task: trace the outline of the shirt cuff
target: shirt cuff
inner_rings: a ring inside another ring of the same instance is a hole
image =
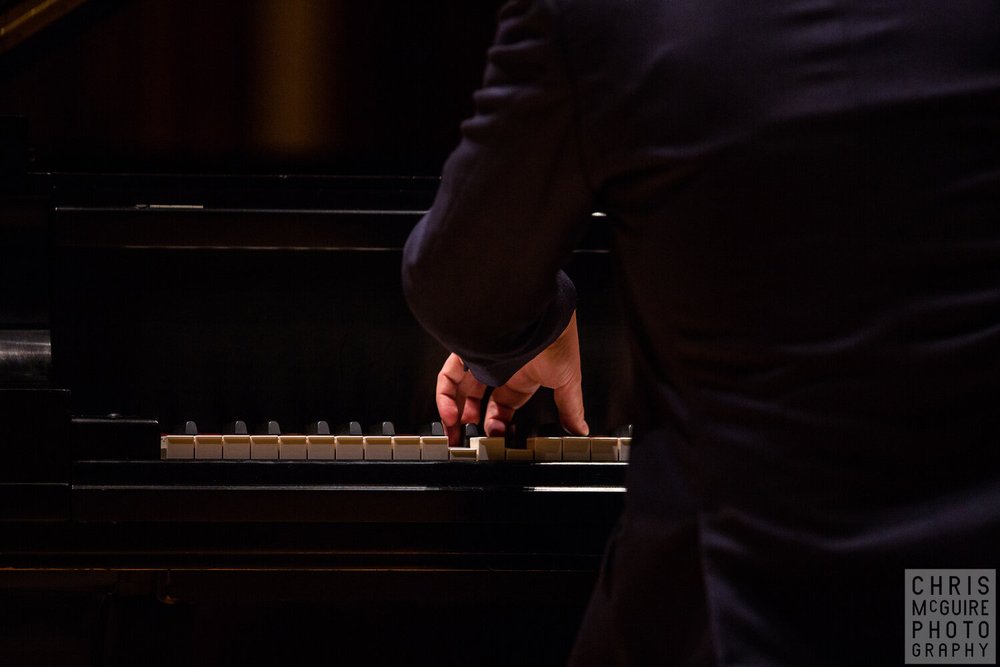
[[[462,356],[463,361],[476,379],[489,386],[495,387],[503,385],[514,374],[557,339],[567,327],[576,308],[577,296],[574,284],[564,272],[560,270],[556,277],[556,295],[540,321],[527,337],[525,342],[518,351],[498,360],[492,360],[487,357],[480,358],[468,354]]]

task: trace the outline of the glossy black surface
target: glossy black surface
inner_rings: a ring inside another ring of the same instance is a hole
[[[427,180],[272,178],[251,179],[174,177],[129,179],[109,175],[109,183],[89,177],[97,191],[114,186],[115,208],[103,207],[92,190],[78,207],[75,192],[84,185],[61,176],[52,181],[62,203],[54,215],[55,251],[52,332],[55,382],[72,389],[74,414],[119,413],[172,424],[193,418],[205,432],[218,431],[235,417],[253,424],[276,419],[286,432],[302,432],[309,422],[393,421],[399,433],[412,432],[437,416],[433,401],[434,376],[447,353],[415,323],[401,295],[399,268],[402,243],[421,211],[402,212],[378,208],[350,210],[337,205],[373,205],[381,188],[388,207],[399,197],[428,197]],[[589,422],[598,433],[631,421],[627,355],[606,244],[602,246],[603,219],[594,218],[593,233],[566,269],[578,284],[585,389]],[[303,191],[298,208],[136,208],[122,205],[127,201],[184,201],[185,187],[192,190],[187,202],[211,201],[227,206],[239,198],[240,185],[256,206],[283,205]],[[521,412],[525,423],[554,420],[550,398],[544,395]],[[197,196],[215,184],[226,190],[209,198]],[[319,203],[336,208],[321,210],[304,207]]]
[[[398,617],[409,621],[395,632],[401,643],[442,634],[444,619],[481,619],[426,656],[460,663],[502,634],[514,638],[492,654],[500,663],[560,662],[567,652],[624,498],[625,464],[323,461],[160,461],[158,435],[172,425],[195,421],[199,432],[230,432],[274,421],[288,434],[353,423],[353,432],[390,420],[398,434],[434,432],[434,378],[447,352],[420,330],[400,296],[399,252],[409,230],[431,199],[435,180],[33,174],[29,177],[31,204],[43,211],[45,273],[51,276],[51,304],[24,309],[50,317],[52,354],[39,383],[65,389],[0,392],[4,447],[15,434],[19,457],[0,476],[0,594],[11,604],[0,607],[8,632],[0,632],[0,653],[56,651],[70,665],[87,651],[153,665],[144,641],[170,640],[171,650],[156,653],[166,661],[223,664],[239,655],[244,664],[268,663],[266,646],[239,653],[249,634],[321,632],[359,662],[380,654],[391,663],[410,653],[398,643],[374,653],[370,647]],[[597,434],[631,421],[625,344],[600,218],[567,269],[578,283],[588,420]],[[521,411],[522,432],[555,419],[551,397],[544,392]],[[287,655],[311,656],[319,645],[300,635]],[[34,623],[49,640],[25,644],[22,626]],[[64,627],[51,620],[68,608],[76,620]],[[3,616],[15,605],[26,616]]]

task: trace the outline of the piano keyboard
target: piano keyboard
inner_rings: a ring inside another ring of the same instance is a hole
[[[479,436],[473,425],[466,425],[464,446],[450,446],[442,425],[436,422],[421,430],[420,435],[397,435],[392,422],[383,422],[363,433],[359,423],[354,421],[333,430],[323,421],[311,423],[304,434],[283,434],[277,422],[268,422],[255,433],[250,434],[244,422],[235,422],[222,434],[201,434],[194,422],[187,421],[178,429],[179,433],[161,435],[160,458],[172,460],[246,460],[437,461],[480,462],[511,461],[628,462],[631,443],[631,431],[627,428],[622,436],[581,437],[575,436],[545,436],[529,437],[512,447],[506,438]]]

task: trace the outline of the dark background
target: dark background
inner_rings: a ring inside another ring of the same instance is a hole
[[[385,0],[92,0],[41,34],[0,56],[0,115],[22,115],[28,118],[33,171],[267,173],[438,175],[443,161],[458,140],[458,123],[471,113],[471,94],[479,83],[501,0],[431,0],[419,2]]]
[[[436,176],[459,138],[459,124],[472,113],[472,94],[479,84],[501,0],[89,0],[66,17],[0,56],[0,114],[26,116],[31,171],[91,173]],[[278,419],[293,431],[311,419],[378,421],[389,417],[409,429],[435,417],[431,382],[445,353],[411,318],[398,286],[399,244],[386,244],[389,252],[261,250],[95,248],[88,244],[65,247],[52,262],[46,228],[55,219],[74,229],[81,223],[69,213],[24,216],[10,199],[0,213],[0,329],[36,330],[38,340],[53,340],[54,381],[73,390],[74,414],[120,413],[155,418],[167,425],[191,418],[214,430],[229,418]],[[219,184],[154,176],[146,182],[152,193],[132,193],[138,179],[47,179],[44,184],[73,183],[71,195],[54,196],[44,206],[118,206],[148,203],[204,203],[208,208],[335,209],[355,206],[320,194],[333,185],[308,180],[270,192],[273,182],[239,178]],[[578,255],[568,269],[578,283],[590,424],[605,431],[629,421],[624,382],[614,380],[625,366],[625,344],[606,255]],[[96,214],[138,229],[155,222],[156,215],[117,210]],[[554,420],[552,401],[546,396],[521,413],[529,424]],[[375,208],[416,210],[428,205],[424,202],[377,201]],[[177,230],[212,224],[194,213],[176,220]],[[248,219],[232,212],[232,226],[242,228]],[[17,3],[0,1],[0,12]]]
[[[48,329],[49,271],[46,231],[51,181],[23,179],[24,172],[179,174],[273,174],[438,176],[445,158],[459,140],[458,124],[472,112],[471,96],[480,81],[501,0],[123,0],[88,0],[70,13],[8,49],[0,39],[0,329]],[[0,24],[31,8],[27,0],[0,0]],[[182,202],[203,197],[177,187]],[[94,191],[86,183],[74,189],[90,198]],[[286,197],[279,206],[312,204]],[[94,201],[115,193],[103,188]],[[243,206],[254,206],[242,195],[235,198]]]

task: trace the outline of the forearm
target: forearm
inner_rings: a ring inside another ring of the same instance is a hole
[[[455,276],[446,268],[437,269],[429,258],[419,261],[407,261],[404,273],[404,287],[411,309],[420,323],[448,349],[460,356],[480,381],[492,386],[498,386],[555,340],[569,323],[576,305],[576,291],[570,279],[560,270],[553,281],[530,295],[515,290],[510,297],[492,295],[485,289],[477,290],[477,282],[466,277]],[[406,252],[408,256],[423,256],[415,233],[408,244]],[[508,302],[514,299],[527,299],[531,305],[526,306]],[[475,272],[478,262],[470,262],[466,268]],[[441,263],[443,268],[453,260],[443,259]]]
[[[418,320],[450,350],[458,353],[482,381],[498,385],[559,336],[569,321],[576,303],[575,289],[562,268],[588,220],[593,198],[589,183],[583,172],[571,84],[558,49],[555,22],[542,3],[525,1],[509,3],[502,12],[496,42],[491,50],[483,87],[475,96],[476,112],[462,127],[462,142],[447,161],[438,194],[430,211],[413,231],[404,251],[403,286],[411,307]]]

